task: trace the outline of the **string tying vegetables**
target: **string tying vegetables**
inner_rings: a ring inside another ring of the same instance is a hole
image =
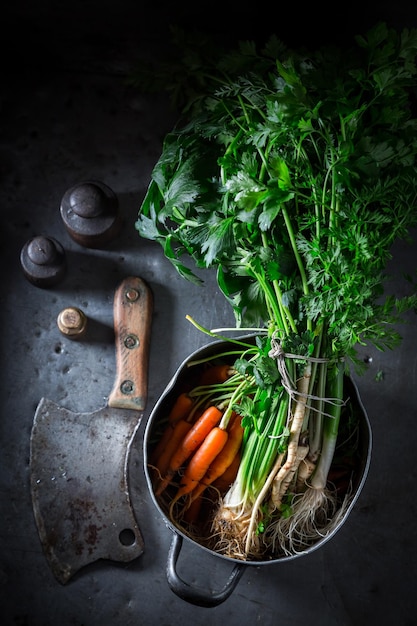
[[[268,356],[276,360],[281,378],[281,382],[283,386],[292,400],[302,396],[307,399],[320,400],[321,404],[326,403],[345,404],[344,400],[340,398],[326,398],[308,393],[308,391],[303,392],[296,388],[296,387],[288,372],[286,364],[286,359],[292,359],[308,363],[321,363],[323,364],[331,362],[329,358],[319,358],[310,356],[298,355],[285,352],[282,346],[273,336],[271,339],[271,348],[268,353]],[[324,415],[324,411],[319,411]]]

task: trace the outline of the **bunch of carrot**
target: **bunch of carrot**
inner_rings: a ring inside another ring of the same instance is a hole
[[[219,487],[228,488],[235,478],[239,466],[240,452],[244,431],[241,418],[230,406],[226,400],[214,401],[215,394],[211,392],[233,375],[233,370],[228,364],[211,366],[203,372],[195,389],[188,392],[182,392],[177,398],[168,415],[168,423],[150,458],[150,465],[154,473],[154,494],[160,498],[169,486],[176,486],[176,492],[170,500],[169,507],[171,514],[176,503],[183,497],[183,520],[189,523],[195,522],[202,502],[202,495],[209,486],[217,482]]]

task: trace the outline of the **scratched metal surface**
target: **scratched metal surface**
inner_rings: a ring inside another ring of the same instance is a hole
[[[10,35],[10,53],[24,65],[3,84],[0,200],[2,268],[1,310],[0,529],[0,612],[2,624],[40,626],[56,625],[97,626],[159,623],[165,626],[251,623],[272,626],[281,622],[297,626],[314,621],[322,626],[364,626],[371,623],[412,625],[417,607],[415,591],[417,540],[414,530],[416,515],[415,417],[417,412],[416,375],[417,316],[410,314],[401,330],[405,341],[393,354],[363,349],[363,358],[371,357],[366,374],[357,382],[372,425],[374,441],[370,474],[355,509],[336,536],[316,553],[287,563],[248,568],[231,597],[217,608],[195,607],[176,597],[166,584],[165,567],[172,535],[150,499],[143,471],[142,441],[147,416],[181,361],[207,340],[184,319],[190,313],[208,328],[232,323],[231,311],[218,293],[213,273],[206,274],[204,289],[184,282],[162,255],[160,247],[139,239],[134,228],[137,209],[144,193],[165,132],[171,128],[175,118],[164,98],[143,95],[126,87],[120,76],[137,51],[159,46],[158,31],[152,34],[133,3],[125,2],[125,11],[113,16],[109,6],[89,11],[74,1],[60,13],[49,3],[11,12],[17,37]],[[100,561],[81,570],[67,585],[58,584],[44,558],[33,517],[29,477],[29,439],[36,406],[43,395],[73,411],[87,412],[104,406],[113,383],[115,356],[112,333],[112,293],[121,279],[128,275],[139,275],[151,284],[155,301],[151,344],[148,404],[133,447],[130,471],[131,498],[145,543],[145,553],[127,565]],[[61,197],[70,186],[93,177],[104,182],[117,193],[124,222],[120,236],[104,249],[90,250],[78,246],[68,236],[58,214]],[[68,276],[56,287],[46,290],[31,286],[20,272],[19,253],[27,239],[38,234],[54,235],[65,247],[68,261]],[[220,588],[230,572],[229,565],[185,543],[178,572],[193,583]],[[56,316],[66,306],[79,306],[89,318],[89,334],[80,343],[67,339],[58,332]],[[391,266],[396,275],[392,288],[402,292],[402,272],[413,272],[417,261],[417,246],[396,245]],[[19,49],[23,39],[38,43],[31,63]],[[405,11],[399,7],[398,21],[408,24]],[[250,35],[251,27],[249,19],[244,32]]]

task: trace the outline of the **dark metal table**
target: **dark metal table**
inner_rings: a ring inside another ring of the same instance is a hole
[[[416,375],[417,316],[408,314],[401,347],[392,354],[363,349],[363,357],[373,357],[364,376],[357,382],[373,427],[374,443],[370,474],[357,506],[336,537],[314,554],[286,564],[247,569],[233,595],[219,607],[209,609],[193,606],[177,598],[166,585],[165,566],[172,535],[149,498],[143,470],[142,441],[147,416],[182,359],[207,341],[184,317],[189,313],[208,328],[233,323],[229,307],[217,290],[213,273],[206,273],[203,289],[182,281],[156,245],[140,240],[133,225],[163,138],[175,119],[164,98],[147,96],[127,87],[122,78],[132,51],[148,46],[145,23],[139,30],[141,41],[124,40],[120,29],[110,41],[102,35],[113,28],[102,20],[94,48],[82,42],[71,51],[69,30],[65,35],[61,49],[55,32],[56,60],[47,55],[45,38],[41,64],[28,62],[4,84],[2,102],[2,142],[0,146],[2,286],[0,464],[0,612],[2,625],[34,626],[71,625],[77,626],[215,624],[288,624],[300,626],[313,621],[323,626],[364,626],[371,623],[413,625],[417,607],[415,591],[416,568],[415,417],[417,412]],[[145,544],[145,552],[129,564],[97,562],[81,570],[66,586],[58,583],[49,568],[41,548],[33,516],[29,484],[29,440],[35,408],[43,395],[74,411],[90,411],[105,403],[114,379],[115,355],[112,333],[112,300],[116,285],[127,275],[141,276],[151,285],[155,301],[151,343],[148,404],[130,456],[131,498]],[[119,236],[104,248],[92,250],[78,245],[68,236],[59,214],[60,199],[69,187],[91,177],[106,182],[118,196],[124,225]],[[19,262],[20,249],[31,236],[45,233],[59,240],[67,252],[68,270],[65,279],[53,289],[39,289],[25,280]],[[218,588],[231,572],[228,564],[187,546],[182,550],[179,572],[188,580]],[[89,318],[90,332],[82,341],[75,342],[59,333],[56,322],[57,314],[68,305],[81,308]],[[395,289],[401,289],[401,273],[416,268],[417,246],[398,245],[394,251]],[[120,23],[128,23],[134,3],[126,3],[129,9]],[[27,16],[25,33],[31,32],[32,16]]]

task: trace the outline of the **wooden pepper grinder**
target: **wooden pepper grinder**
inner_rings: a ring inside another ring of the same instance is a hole
[[[97,181],[85,181],[68,189],[62,199],[60,210],[61,216],[68,233],[79,245],[89,248],[99,248],[105,245],[118,235],[121,223],[118,207],[118,201],[114,192],[104,183]]]

